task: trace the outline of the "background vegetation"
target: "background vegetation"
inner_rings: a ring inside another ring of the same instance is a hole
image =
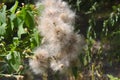
[[[70,5],[73,10],[76,11],[77,16],[76,17],[75,27],[78,32],[80,29],[80,34],[84,34],[87,44],[84,50],[84,53],[80,53],[79,57],[80,61],[79,67],[74,66],[72,69],[72,75],[70,76],[71,80],[74,80],[74,78],[78,80],[120,80],[120,28],[120,1],[116,0],[66,0]],[[25,77],[25,79],[23,80],[27,80],[27,76],[32,74],[33,73],[29,74],[28,59],[32,54],[32,50],[36,47],[40,45],[40,42],[42,38],[39,34],[35,27],[37,25],[35,20],[37,20],[36,17],[42,10],[44,6],[40,6],[39,11],[38,11],[34,5],[33,5],[29,3],[33,3],[33,1],[25,0],[20,0],[14,4],[15,0],[1,0],[0,9],[0,79],[4,80],[16,78],[19,80]],[[34,77],[29,77],[33,80],[36,80],[32,78]],[[21,4],[23,2],[26,4]],[[4,2],[5,4],[1,3]],[[56,76],[58,75],[53,75]]]

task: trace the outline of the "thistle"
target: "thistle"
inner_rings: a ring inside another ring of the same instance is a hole
[[[44,39],[42,40],[44,40],[40,47],[37,48],[34,52],[34,58],[29,61],[30,65],[30,66],[35,73],[38,74],[43,74],[47,69],[49,67],[54,71],[58,71],[58,70],[62,72],[63,70],[68,69],[71,63],[71,61],[76,60],[76,59],[82,48],[83,43],[83,38],[78,33],[74,32],[74,26],[75,14],[69,7],[67,3],[61,0],[43,0],[40,2],[44,5],[44,9],[41,16],[39,18],[38,27],[37,27],[40,33],[40,35],[42,35]]]

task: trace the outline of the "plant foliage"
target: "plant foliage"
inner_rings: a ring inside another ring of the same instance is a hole
[[[9,9],[7,11],[7,6],[3,4],[0,5],[0,72],[1,74],[5,73],[12,74],[21,74],[25,71],[24,70],[20,70],[20,67],[25,65],[25,59],[28,54],[32,54],[31,51],[33,49],[39,45],[40,45],[41,39],[39,33],[35,27],[36,26],[35,17],[33,16],[37,15],[37,9],[35,9],[34,5],[24,5],[21,7],[18,6],[18,1],[16,1],[14,5]]]

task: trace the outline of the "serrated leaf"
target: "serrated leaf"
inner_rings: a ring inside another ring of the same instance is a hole
[[[18,25],[18,32],[17,33],[19,38],[21,38],[21,35],[25,33],[26,33],[23,27],[24,21],[22,22]]]
[[[4,35],[6,32],[6,25],[8,24],[4,23],[0,26],[0,35]]]
[[[18,1],[16,1],[14,5],[10,10],[12,13],[13,14],[14,14],[18,6]]]
[[[5,4],[0,12],[0,23],[5,23],[6,21],[6,7]]]
[[[16,15],[14,14],[12,14],[9,16],[10,20],[11,30],[15,29],[14,28],[14,24],[13,21],[16,17]]]

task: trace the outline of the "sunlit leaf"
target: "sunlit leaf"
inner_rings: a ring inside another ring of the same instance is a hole
[[[14,5],[10,10],[13,14],[14,14],[18,6],[18,1],[16,1]]]
[[[21,22],[18,26],[18,32],[17,33],[19,38],[21,38],[21,35],[25,33],[26,33],[23,27],[24,22]]]

